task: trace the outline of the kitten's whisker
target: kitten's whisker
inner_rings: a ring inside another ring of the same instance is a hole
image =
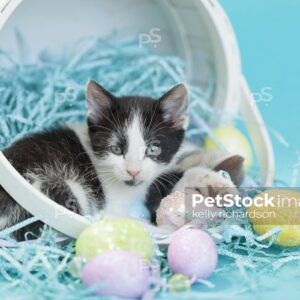
[[[115,121],[119,127],[117,128],[122,128],[121,122],[120,121],[119,116],[120,115],[116,114],[117,119],[115,118],[115,114],[112,113],[112,115]]]
[[[167,195],[169,194],[169,190],[168,189],[165,185],[166,184],[162,183],[157,177],[156,181],[162,186],[164,190]]]
[[[166,122],[163,120],[161,121],[156,124],[155,125],[155,126],[150,129],[153,131],[154,131],[162,124]]]
[[[147,133],[149,134],[152,124],[154,117],[156,113],[158,106],[159,108],[159,104],[157,101],[155,104],[155,108],[151,116],[151,118],[150,123],[147,127],[144,121],[144,125],[148,132]]]
[[[160,177],[160,178],[165,179],[175,179],[173,180],[177,181],[179,180],[178,176],[177,176],[173,174],[165,173],[166,174],[162,174]]]
[[[161,200],[163,197],[157,184],[156,179],[153,183],[155,186],[157,190],[160,195]]]
[[[106,119],[107,120],[111,123],[116,130],[118,135],[120,136],[118,137],[122,137],[122,132],[120,132],[120,127],[122,128],[122,126],[119,127],[116,125],[119,125],[115,123],[107,116],[105,115],[107,114],[103,114],[103,115]],[[112,115],[113,116],[114,116],[113,112]],[[115,121],[115,118],[114,119]]]

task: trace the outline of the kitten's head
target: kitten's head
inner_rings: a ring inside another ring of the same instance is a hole
[[[89,133],[93,150],[98,163],[98,170],[107,176],[108,180],[122,182],[128,185],[134,186],[143,183],[150,183],[160,174],[165,170],[179,149],[184,137],[184,133],[188,122],[187,112],[188,106],[188,97],[186,88],[182,85],[177,85],[169,91],[158,100],[147,97],[132,96],[122,97],[116,97],[107,91],[94,81],[90,81],[87,86],[87,100]]]

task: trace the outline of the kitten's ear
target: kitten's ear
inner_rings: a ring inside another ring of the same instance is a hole
[[[87,85],[86,91],[87,105],[87,114],[88,118],[91,122],[96,123],[100,121],[102,117],[105,112],[112,104],[113,100],[113,96],[106,90],[95,81],[94,80],[90,80]]]
[[[178,84],[180,85],[175,86],[159,99],[161,108],[163,113],[163,119],[172,123],[173,123],[173,127],[177,129],[186,129],[188,125],[188,92],[186,88],[183,84]]]
[[[233,183],[238,186],[241,184],[244,178],[244,168],[243,170],[244,164],[244,159],[242,156],[238,155],[228,155],[219,162],[218,162],[214,168],[215,171],[219,171],[222,170],[228,172],[230,176]]]

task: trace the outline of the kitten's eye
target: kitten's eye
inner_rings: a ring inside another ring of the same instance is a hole
[[[123,153],[122,149],[118,146],[110,146],[110,150],[113,154],[118,155],[122,155]]]
[[[151,144],[147,147],[146,152],[146,156],[150,156],[154,157],[159,156],[161,152],[161,148],[160,147],[156,145]]]

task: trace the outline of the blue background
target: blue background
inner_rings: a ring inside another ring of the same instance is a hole
[[[272,138],[275,151],[276,165],[276,177],[285,181],[290,185],[292,174],[292,169],[297,161],[296,151],[300,149],[300,43],[300,0],[245,0],[241,1],[231,0],[221,0],[220,2],[229,16],[237,36],[240,48],[242,59],[243,71],[253,92],[262,94],[264,88],[268,88],[267,93],[271,90],[272,98],[270,102],[261,102],[257,103],[267,125],[281,133],[290,146],[288,148],[279,143],[276,139]],[[300,183],[298,178],[298,187]]]

